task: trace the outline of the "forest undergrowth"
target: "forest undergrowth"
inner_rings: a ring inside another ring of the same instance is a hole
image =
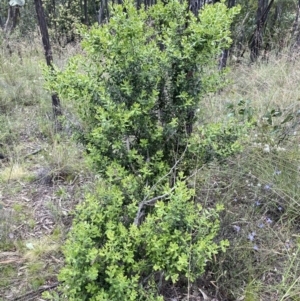
[[[207,95],[202,99],[201,119],[203,123],[226,122],[228,116],[237,116],[243,122],[251,121],[255,126],[245,137],[239,153],[221,162],[215,160],[203,166],[196,176],[197,198],[204,208],[214,207],[218,202],[225,206],[220,216],[221,226],[217,239],[227,239],[230,244],[225,253],[217,254],[207,265],[204,274],[187,293],[179,287],[167,287],[166,300],[210,300],[204,298],[205,294],[211,299],[237,301],[276,301],[300,300],[299,293],[300,289],[299,190],[300,169],[299,130],[300,60],[296,55],[292,58],[288,53],[278,56],[271,54],[268,61],[261,61],[250,65],[246,62],[230,62],[231,70],[227,76],[228,85],[218,92]],[[44,57],[38,40],[24,43],[11,42],[13,53],[9,53],[6,47],[2,46],[0,56],[0,282],[0,300],[17,300],[21,295],[27,300],[45,300],[48,294],[43,291],[49,288],[55,291],[59,271],[64,264],[61,249],[71,225],[75,206],[82,201],[87,193],[95,190],[97,178],[86,163],[82,146],[73,139],[73,129],[81,126],[75,109],[76,103],[62,103],[63,113],[63,132],[54,133],[52,119],[51,96],[43,89],[44,83],[41,65]],[[80,47],[74,45],[59,51],[55,58],[55,64],[63,66],[68,57],[79,51]],[[64,300],[57,293],[56,300]]]

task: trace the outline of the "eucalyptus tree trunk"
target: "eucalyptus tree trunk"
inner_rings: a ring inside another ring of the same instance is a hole
[[[256,61],[260,54],[260,51],[262,47],[263,39],[263,30],[266,23],[269,12],[274,2],[274,0],[268,1],[270,0],[258,0],[258,5],[256,17],[256,27],[254,32],[250,40],[250,58],[252,62]]]
[[[53,70],[53,59],[48,30],[44,11],[42,3],[42,0],[34,0],[35,4],[35,7],[39,25],[40,30],[42,37],[42,41],[44,49],[46,62],[48,67]],[[59,123],[57,119],[58,116],[62,115],[61,109],[60,100],[58,96],[54,91],[52,94],[52,105],[53,113],[55,124],[55,129],[58,130],[59,128]]]
[[[88,23],[88,0],[84,0],[83,4],[84,14],[84,24],[88,25],[89,21]]]
[[[18,5],[11,6],[11,4],[8,9],[8,13],[6,22],[4,27],[4,31],[7,35],[8,34],[12,33],[15,28],[17,24],[17,22],[20,17],[20,6]]]
[[[100,7],[98,13],[98,24],[100,24],[104,23],[104,22],[109,20],[109,3],[108,5],[109,0],[101,0],[100,3]],[[122,0],[118,0],[118,3],[121,4],[122,2]]]
[[[262,20],[263,11],[264,11],[265,2],[269,0],[258,0],[258,4],[256,16],[256,28],[254,33],[252,39],[250,46],[250,50],[251,54],[250,53],[250,58],[252,62],[254,61],[258,58],[260,51],[262,43],[262,39],[263,35],[262,31],[263,27]]]

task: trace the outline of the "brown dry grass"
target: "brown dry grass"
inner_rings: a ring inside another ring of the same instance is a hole
[[[70,133],[62,133],[58,135],[54,133],[51,117],[52,112],[50,95],[43,88],[43,79],[41,68],[43,57],[40,44],[25,42],[18,45],[18,49],[10,55],[4,46],[0,51],[0,111],[0,152],[5,156],[5,160],[0,160],[0,290],[0,300],[11,300],[28,292],[37,290],[41,285],[49,285],[57,281],[56,277],[60,268],[64,264],[60,250],[72,221],[71,213],[75,206],[83,197],[83,190],[90,182],[91,177],[86,168],[81,149],[70,137]],[[36,294],[36,301],[41,294]]]

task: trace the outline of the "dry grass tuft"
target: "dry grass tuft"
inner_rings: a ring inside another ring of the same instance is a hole
[[[55,283],[57,275],[64,262],[60,250],[71,223],[70,213],[82,198],[82,192],[89,178],[82,155],[82,150],[71,137],[72,133],[65,130],[58,134],[53,131],[51,100],[51,95],[42,88],[44,83],[41,66],[44,62],[42,47],[39,36],[35,43],[26,41],[18,43],[11,39],[9,43],[12,54],[4,43],[0,48],[0,152],[5,158],[0,160],[0,297],[13,299],[31,291],[35,291],[42,285]],[[60,60],[64,64],[67,54],[62,53]],[[70,109],[64,106],[65,112]]]
[[[15,164],[12,163],[11,166],[8,166],[0,170],[0,182],[7,182],[17,180],[21,180],[28,176],[28,172],[24,167],[24,166],[17,163]]]
[[[295,106],[299,102],[300,88],[299,84],[300,72],[300,59],[295,59],[291,60],[289,54],[279,56],[281,57],[271,56],[268,62],[261,62],[253,65],[245,64],[240,64],[233,67],[229,74],[228,78],[230,83],[224,90],[217,94],[211,95],[202,101],[203,105],[208,108],[212,119],[222,118],[220,114],[225,111],[227,103],[236,102],[242,99],[250,101],[251,105],[257,112],[258,116],[262,117],[268,110],[275,108],[280,108],[285,111]]]
[[[298,300],[300,288],[299,258],[300,242],[298,233],[300,217],[300,188],[299,184],[300,176],[299,164],[300,160],[299,127],[300,60],[291,60],[288,56],[281,55],[281,57],[270,57],[268,63],[264,62],[253,65],[236,65],[229,74],[232,83],[225,89],[216,94],[208,96],[203,102],[205,109],[204,117],[211,122],[222,119],[227,114],[229,102],[236,104],[243,99],[247,105],[255,126],[244,146],[243,152],[220,165],[212,162],[203,172],[199,183],[202,193],[198,198],[209,206],[220,200],[224,204],[225,210],[221,219],[222,227],[220,239],[227,238],[230,242],[229,250],[210,265],[210,272],[207,276],[208,283],[216,284],[218,288],[208,285],[213,291],[229,300],[246,300],[279,301]],[[267,119],[273,111],[282,113]],[[287,116],[293,116],[290,121],[284,122]]]
[[[24,244],[26,248],[23,255],[23,259],[29,262],[35,262],[44,258],[46,258],[50,256],[56,256],[60,250],[61,246],[60,245],[60,241],[54,240],[53,237],[45,236],[39,239],[35,239],[24,242]]]

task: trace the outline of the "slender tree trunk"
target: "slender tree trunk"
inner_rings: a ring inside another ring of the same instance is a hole
[[[222,50],[222,53],[219,60],[219,70],[221,70],[227,66],[227,61],[229,53],[229,49],[226,49]],[[228,8],[231,8],[236,5],[235,1],[237,0],[228,0],[228,5],[227,3]]]
[[[20,16],[20,7],[17,5],[13,6],[9,6],[7,20],[4,27],[4,31],[6,34],[10,34],[15,28],[17,24],[17,22]]]
[[[40,31],[42,36],[42,40],[45,53],[46,62],[48,67],[53,70],[53,58],[48,31],[44,10],[42,4],[42,0],[34,0]],[[56,130],[60,127],[59,126],[57,118],[58,116],[62,115],[61,109],[60,100],[58,96],[54,91],[52,94],[52,104],[53,114],[55,122],[55,126]]]
[[[101,0],[100,2],[100,6],[98,14],[98,23],[101,24],[106,21],[107,23],[109,20],[109,0]],[[122,4],[122,0],[118,0],[118,4]]]
[[[10,21],[10,20],[12,17],[12,8],[13,7],[9,6],[7,15],[7,19],[4,27],[4,32],[6,33],[8,32],[8,28]]]
[[[20,10],[19,6],[14,6],[12,10],[13,10],[12,26],[11,30],[12,32],[15,28],[17,24],[18,19],[20,16]]]
[[[260,51],[262,43],[262,18],[265,0],[258,0],[258,5],[256,17],[256,28],[250,45],[250,49],[251,55],[250,53],[250,58],[252,62],[256,61],[256,60],[259,56]]]
[[[250,40],[250,58],[252,62],[256,61],[259,56],[263,41],[263,29],[266,23],[269,12],[275,0],[271,0],[269,4],[268,1],[270,0],[258,0],[258,6],[256,20],[256,28]]]
[[[227,66],[227,61],[229,53],[229,49],[224,49],[224,51],[223,49],[219,59],[219,70],[221,70]]]
[[[109,0],[104,0],[105,4],[106,14],[106,18],[108,22],[109,20]]]
[[[87,26],[88,24],[88,0],[84,0],[84,5],[83,3],[84,9],[84,22]]]
[[[299,49],[300,45],[300,34],[299,21],[300,5],[300,0],[298,2],[298,8],[297,13],[298,21],[297,19],[298,23],[298,27],[297,28],[298,32],[296,38],[296,43]]]
[[[0,15],[0,25],[3,30],[4,28],[4,24],[2,20],[2,17]]]
[[[297,10],[295,20],[293,25],[291,37],[293,41],[292,48],[292,49],[300,47],[300,28],[299,24],[300,8],[300,0],[298,0]]]
[[[98,13],[98,23],[99,25],[103,23],[105,17],[104,12],[104,0],[101,0],[100,3],[100,5]]]

